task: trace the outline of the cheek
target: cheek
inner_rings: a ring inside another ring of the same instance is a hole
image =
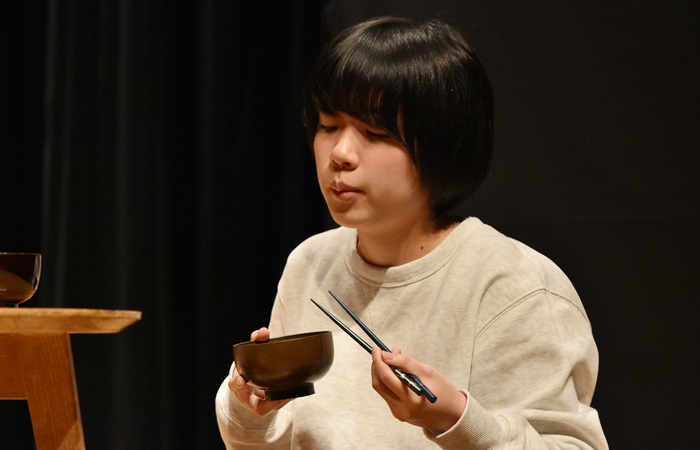
[[[420,186],[420,178],[417,170],[410,156],[403,153],[399,153],[393,157],[379,160],[374,166],[374,173],[377,178],[386,182],[405,187],[416,186]]]
[[[321,173],[320,172],[320,170],[322,166],[322,161],[327,160],[327,155],[324,159],[323,149],[322,146],[317,143],[317,140],[314,140],[313,149],[314,158],[316,166],[317,172]]]
[[[313,144],[313,151],[315,160],[317,165],[320,163],[328,161],[330,157],[330,152],[332,147],[328,140],[322,138],[317,135],[314,139]]]
[[[318,184],[321,188],[324,198],[327,194],[326,189],[323,188],[330,183],[333,174],[328,170],[330,157],[328,152],[324,150],[324,145],[319,145],[318,140],[315,140],[313,150]]]

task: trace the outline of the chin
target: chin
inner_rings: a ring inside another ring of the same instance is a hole
[[[348,228],[358,228],[355,226],[353,226],[352,221],[345,220],[341,215],[339,218],[339,215],[331,213],[331,216],[334,222],[340,226]]]
[[[328,209],[334,222],[341,226],[348,228],[359,228],[364,221],[357,217],[353,217],[353,215],[346,212],[341,212]]]

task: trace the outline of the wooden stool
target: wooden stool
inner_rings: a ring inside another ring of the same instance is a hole
[[[70,339],[70,334],[103,334],[116,333],[141,319],[141,312],[85,309],[2,307],[0,311],[0,399],[26,399],[29,407],[37,450],[84,450],[85,446],[77,392]]]

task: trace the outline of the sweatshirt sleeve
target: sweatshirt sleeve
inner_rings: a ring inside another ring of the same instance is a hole
[[[219,429],[227,450],[238,449],[263,448],[267,450],[288,449],[292,446],[290,442],[292,417],[291,404],[280,410],[272,412],[264,416],[259,416],[241,405],[234,397],[228,386],[229,376],[224,381],[219,388],[216,398],[216,412]]]
[[[446,432],[436,436],[426,430],[426,436],[444,449],[537,449],[574,448],[604,450],[608,448],[597,413],[590,405],[596,381],[598,366],[598,355],[588,320],[578,303],[543,289],[530,293],[515,301],[488,321],[476,336],[469,389],[464,391],[468,398],[467,406],[458,423]]]

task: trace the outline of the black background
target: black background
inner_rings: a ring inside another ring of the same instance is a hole
[[[49,0],[25,2],[3,12],[4,47],[3,142],[0,152],[0,251],[39,251],[46,260],[38,293],[24,305],[142,310],[144,319],[116,336],[75,335],[72,340],[87,447],[92,449],[223,448],[216,426],[212,399],[231,362],[230,345],[246,339],[251,330],[265,324],[286,254],[302,239],[329,226],[300,123],[303,78],[322,41],[339,30],[366,17],[388,14],[443,18],[461,27],[480,53],[490,75],[496,96],[496,157],[486,185],[461,209],[549,256],[569,275],[585,303],[600,351],[600,375],[594,401],[612,449],[697,449],[698,310],[694,293],[700,264],[700,156],[700,61],[700,5],[696,2],[541,1],[537,2],[373,1],[288,2],[264,12],[260,6],[217,1],[141,2],[123,0],[99,3]],[[0,449],[32,448],[25,402],[0,402]]]

